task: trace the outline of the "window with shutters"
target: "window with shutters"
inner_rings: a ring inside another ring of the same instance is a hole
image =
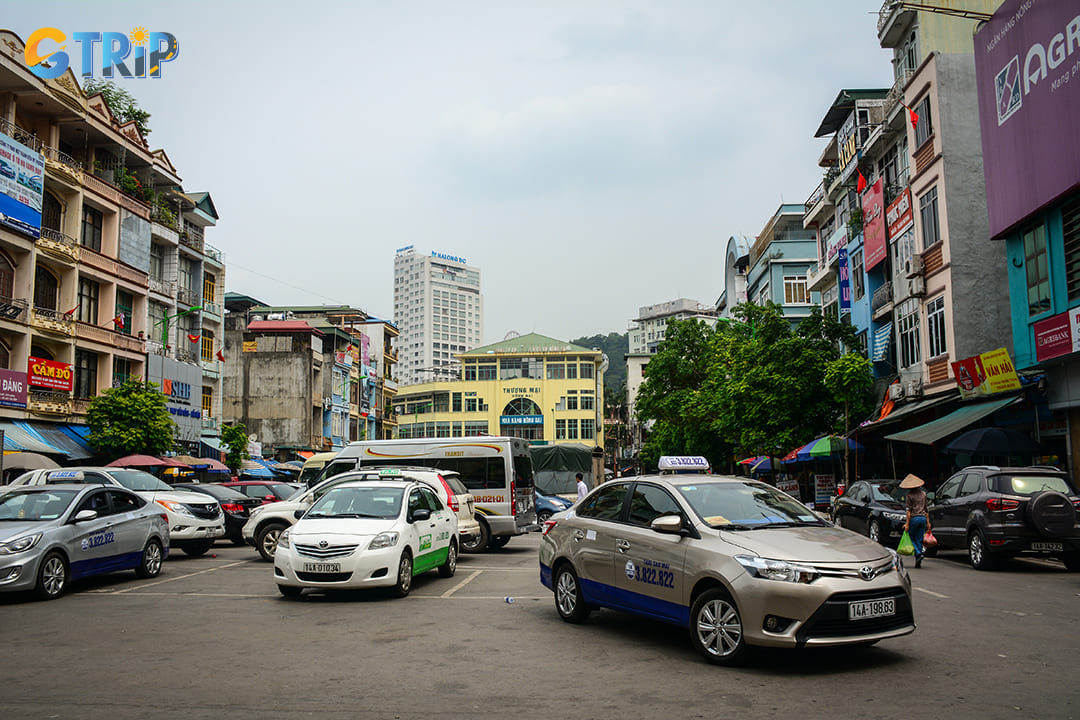
[[[1065,274],[1068,296],[1070,302],[1080,298],[1080,193],[1076,193],[1068,200],[1062,208],[1062,225],[1064,246]]]
[[[1045,225],[1040,224],[1023,233],[1024,262],[1026,275],[1027,297],[1030,317],[1050,310],[1050,288]]]

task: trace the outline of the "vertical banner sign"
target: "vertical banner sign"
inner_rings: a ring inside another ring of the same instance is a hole
[[[870,270],[886,258],[886,232],[884,206],[883,180],[879,177],[863,194],[861,201],[863,213],[863,224],[865,269]]]
[[[0,225],[12,229],[36,239],[40,237],[44,176],[44,156],[13,138],[0,133]]]
[[[848,260],[848,253],[846,247],[840,247],[838,253],[838,266],[839,280],[838,284],[839,302],[841,311],[851,311],[851,298],[850,275]]]

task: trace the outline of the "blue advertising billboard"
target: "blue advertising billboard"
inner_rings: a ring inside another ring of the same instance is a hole
[[[4,134],[0,134],[0,224],[37,239],[40,235],[44,174],[44,159],[42,155]]]

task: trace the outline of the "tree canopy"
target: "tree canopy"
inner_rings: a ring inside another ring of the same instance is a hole
[[[222,426],[222,443],[228,448],[225,463],[235,475],[239,472],[243,460],[249,457],[247,450],[249,440],[246,428],[242,423],[231,425]]]
[[[89,443],[100,452],[115,458],[130,454],[160,455],[173,449],[176,426],[166,406],[166,398],[158,389],[156,384],[134,379],[130,379],[119,387],[106,389],[90,401],[87,414],[87,424],[90,429]]]
[[[85,82],[84,87],[85,92],[89,95],[100,93],[104,98],[114,116],[124,123],[133,121],[144,138],[148,137],[151,132],[148,122],[151,114],[140,107],[137,100],[127,91],[112,81],[103,79],[90,79]]]
[[[636,406],[639,420],[653,422],[642,456],[651,463],[664,454],[704,454],[714,466],[723,465],[733,453],[778,456],[821,435],[846,431],[848,414],[863,407],[872,381],[869,362],[857,355],[841,361],[841,345],[854,346],[853,330],[816,309],[794,330],[778,305],[743,304],[733,309],[732,318],[719,320],[714,329],[698,319],[669,323],[665,339],[648,365]]]

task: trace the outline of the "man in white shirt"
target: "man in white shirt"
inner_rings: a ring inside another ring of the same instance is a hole
[[[576,474],[577,486],[576,484],[577,493],[577,500],[579,501],[585,497],[588,492],[588,488],[583,479],[583,474],[579,472]]]

